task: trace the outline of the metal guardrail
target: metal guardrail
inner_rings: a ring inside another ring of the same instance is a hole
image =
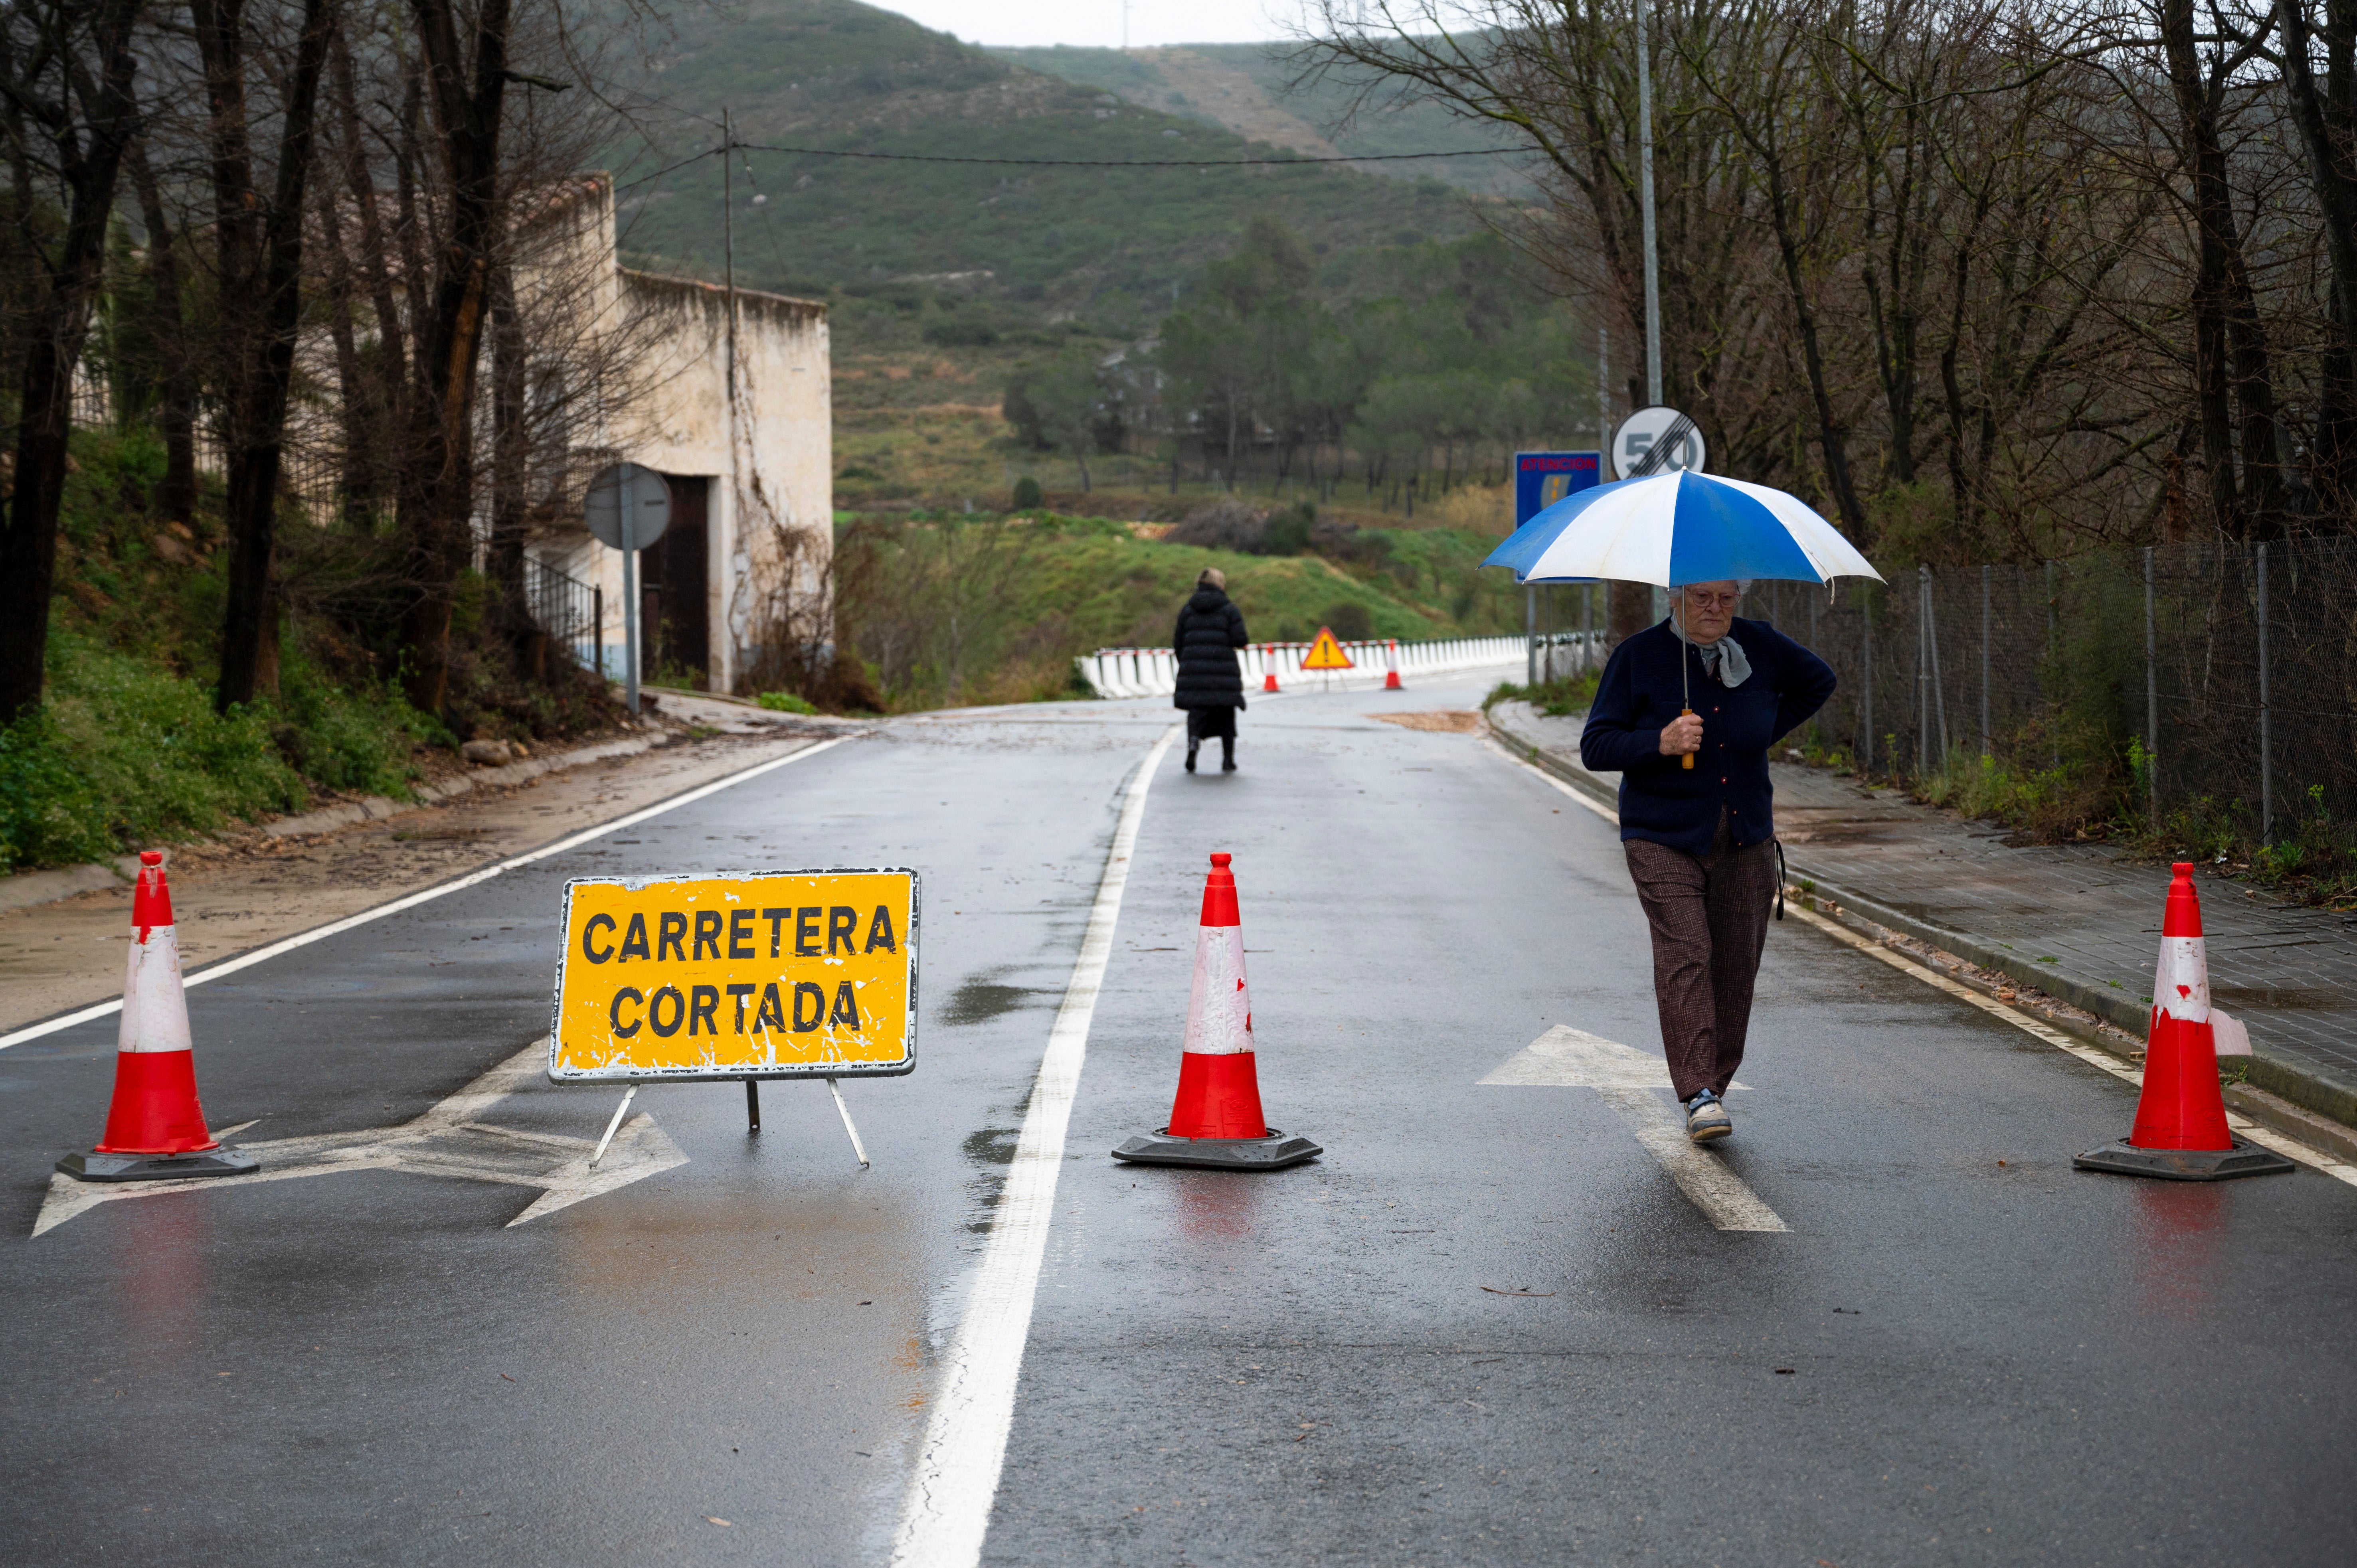
[[[1526,661],[1527,639],[1514,636],[1408,641],[1377,639],[1340,643],[1355,668],[1343,671],[1306,671],[1300,667],[1312,644],[1305,642],[1256,643],[1238,651],[1248,693],[1260,689],[1274,671],[1282,689],[1297,682],[1330,678],[1345,685],[1381,682],[1394,669],[1405,682],[1418,677],[1475,669],[1515,667]],[[1172,648],[1106,648],[1075,660],[1085,682],[1103,698],[1132,698],[1171,694],[1176,689],[1177,660]]]

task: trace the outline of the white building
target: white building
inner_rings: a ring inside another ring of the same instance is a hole
[[[527,323],[570,316],[620,348],[604,357],[571,350],[613,383],[585,428],[576,482],[608,461],[631,461],[667,476],[673,501],[665,536],[640,554],[648,629],[640,659],[645,679],[689,680],[719,693],[735,689],[790,602],[804,620],[823,626],[833,527],[829,324],[823,304],[739,288],[735,293],[734,398],[728,292],[720,285],[634,270],[618,264],[612,180],[602,174],[585,180],[539,220],[516,278],[519,309]],[[589,637],[585,618],[557,632],[616,679],[624,672],[621,555],[591,539],[573,505],[559,522],[539,524],[529,553],[539,564],[595,590],[602,622]]]

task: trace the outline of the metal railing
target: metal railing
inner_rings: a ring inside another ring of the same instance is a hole
[[[533,620],[553,644],[564,648],[584,669],[600,670],[603,619],[602,588],[583,583],[528,554],[525,559],[525,595]]]

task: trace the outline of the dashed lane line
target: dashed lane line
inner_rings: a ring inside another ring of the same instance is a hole
[[[972,1568],[978,1564],[1001,1473],[1071,1113],[1148,791],[1161,761],[1184,728],[1174,725],[1150,748],[1127,787],[1090,918],[1051,1032],[967,1306],[942,1361],[942,1372],[897,1527],[891,1560],[894,1568]]]
[[[2014,1008],[1934,971],[1813,910],[1788,902],[1787,912],[1836,940],[1992,1015],[2125,1082],[2141,1088],[2143,1079],[2141,1070]],[[2357,1168],[2228,1110],[2228,1124],[2236,1134],[2353,1187],[2357,1187]],[[1618,813],[1540,768],[1493,742],[1488,743],[1500,755],[1617,827]]]
[[[621,830],[643,822],[834,747],[848,736],[836,736],[738,771],[613,820],[450,880],[207,966],[185,976],[184,987],[196,987],[369,923],[442,897]],[[123,1005],[119,998],[54,1017],[0,1036],[0,1050],[118,1013]]]

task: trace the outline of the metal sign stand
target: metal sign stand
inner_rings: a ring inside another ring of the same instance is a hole
[[[825,1079],[850,1139],[856,1158],[863,1170],[869,1168],[870,1164],[835,1079],[831,1077]]]
[[[824,1079],[846,1132],[859,1166],[865,1171],[872,1166],[834,1077]],[[588,1162],[588,1168],[594,1170],[608,1148],[640,1086],[631,1081]],[[749,1136],[758,1136],[761,1130],[758,1079],[744,1079]]]
[[[622,553],[623,601],[626,665],[624,682],[628,709],[634,716],[640,713],[642,611],[635,562],[639,550],[656,544],[666,530],[671,508],[668,482],[658,473],[631,462],[607,467],[591,480],[585,503],[585,521],[594,537]]]
[[[638,549],[629,479],[619,481],[619,527],[621,540],[626,655],[625,686],[628,711],[635,717],[640,714],[640,598],[636,583],[636,557]]]
[[[634,1081],[630,1084],[620,1103],[618,1107],[588,1163],[588,1168],[594,1170],[609,1145],[638,1090],[640,1085]]]

